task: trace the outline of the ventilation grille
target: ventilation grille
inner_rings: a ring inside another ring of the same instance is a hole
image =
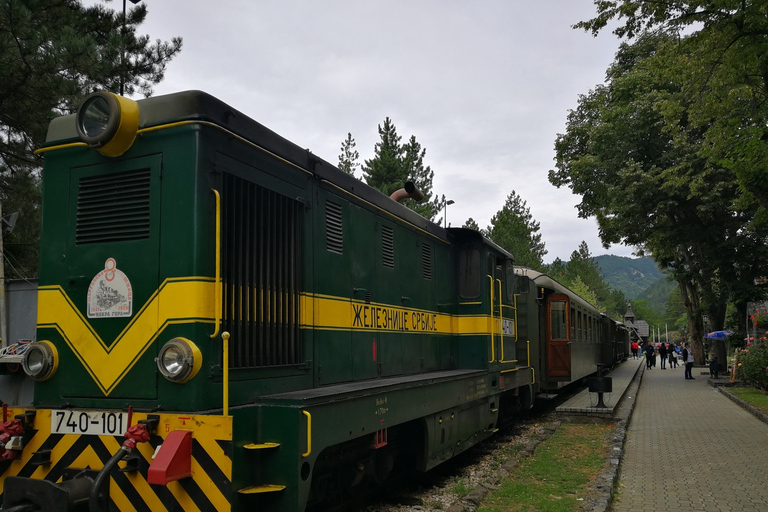
[[[422,249],[422,256],[423,278],[431,281],[432,277],[432,256],[431,245],[425,243],[421,245]]]
[[[342,210],[341,206],[335,203],[328,201],[326,204],[326,245],[328,251],[340,254],[343,254],[343,240],[342,217]]]
[[[384,267],[394,268],[395,264],[394,241],[393,228],[386,226],[382,226],[382,240],[383,262]]]
[[[112,174],[87,177],[79,179],[76,225],[76,244],[88,244],[147,239],[150,235],[150,169],[143,169],[117,175]]]
[[[304,361],[300,336],[300,288],[302,215],[303,205],[297,201],[234,176],[225,175],[222,202],[222,279],[224,286],[222,328],[230,333],[230,365],[233,369],[298,364]]]

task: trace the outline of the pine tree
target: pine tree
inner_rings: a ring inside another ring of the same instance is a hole
[[[351,133],[348,133],[347,138],[342,143],[338,166],[341,170],[351,175],[355,176],[355,170],[361,166],[358,162],[359,157],[359,153],[356,149],[356,143],[354,138],[352,138]]]
[[[434,174],[430,166],[424,166],[424,158],[427,151],[416,141],[415,136],[411,136],[407,144],[403,146],[403,171],[406,177],[406,181],[411,181],[424,195],[424,199],[418,203],[410,199],[405,201],[406,205],[427,219],[433,220],[445,203],[445,198],[432,198],[432,185]]]
[[[388,116],[382,125],[378,126],[380,141],[375,145],[373,158],[365,161],[362,167],[363,176],[367,184],[388,195],[403,187],[407,181],[411,181],[424,195],[424,199],[420,203],[408,198],[402,203],[428,219],[433,220],[444,205],[444,198],[433,197],[432,188],[434,173],[430,166],[424,166],[424,159],[426,151],[417,141],[415,136],[411,136],[406,144],[400,144],[401,139],[392,120]]]
[[[547,254],[542,236],[539,232],[540,226],[538,222],[534,220],[526,202],[513,190],[507,198],[504,207],[492,217],[491,224],[487,230],[487,234],[493,241],[513,254],[516,264],[533,268],[537,270],[544,269],[543,256]]]
[[[408,177],[403,171],[403,158],[404,150],[400,143],[401,138],[397,133],[396,128],[389,117],[386,117],[383,125],[378,126],[380,141],[374,145],[374,158],[365,161],[362,171],[367,184],[387,195],[391,195],[395,191],[401,188]]]
[[[471,217],[467,219],[462,227],[465,228],[474,229],[474,230],[482,233],[483,231],[477,223],[472,217]]]
[[[19,212],[19,220],[14,233],[8,237],[4,253],[10,269],[9,275],[20,277],[35,277],[38,263],[40,192],[39,180],[40,158],[32,153],[44,140],[50,120],[60,115],[74,112],[86,95],[96,90],[109,90],[118,94],[122,85],[127,94],[151,94],[152,86],[162,81],[167,63],[181,50],[182,38],[173,38],[170,43],[158,40],[152,45],[148,36],[136,36],[136,29],[146,18],[147,6],[143,3],[129,9],[124,18],[122,13],[110,10],[101,5],[85,7],[77,0],[20,0],[2,2],[0,10],[0,67],[2,75],[0,82],[0,200],[6,213]]]

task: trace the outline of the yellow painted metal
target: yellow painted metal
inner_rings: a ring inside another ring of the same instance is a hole
[[[223,377],[223,415],[228,417],[229,382],[229,375],[228,356],[229,340],[230,336],[229,332],[225,331],[221,335],[223,343],[223,353],[222,357]]]
[[[254,494],[265,493],[278,492],[284,490],[287,486],[281,485],[266,484],[268,485],[255,486],[241,489],[238,492],[242,494]]]
[[[213,339],[217,337],[219,333],[221,322],[221,309],[222,293],[221,270],[221,238],[220,233],[221,227],[220,204],[220,195],[217,190],[212,189],[215,199],[215,286],[214,309],[214,319],[215,323],[213,335],[209,336]]]
[[[199,277],[167,279],[134,316],[124,330],[113,340],[102,340],[61,286],[43,286],[38,289],[38,329],[54,328],[69,346],[105,395],[109,395],[144,353],[154,342],[167,325],[187,322],[212,321],[211,313],[215,286],[211,278]]]
[[[223,477],[231,481],[232,475],[232,463],[230,455],[222,445],[222,441],[232,441],[233,425],[232,417],[178,413],[156,413],[134,412],[133,421],[145,420],[149,414],[160,416],[156,433],[161,437],[174,430],[190,430],[205,455],[205,464],[201,465],[193,455],[192,463],[193,481],[217,510],[229,510],[229,497],[221,493],[222,485],[218,478]],[[51,473],[63,460],[67,460],[67,467],[100,470],[106,461],[94,449],[92,444],[84,441],[83,436],[76,434],[51,435],[51,423],[52,410],[38,408],[32,421],[35,434],[26,445],[19,458],[0,475],[0,494],[7,477],[16,476],[25,468],[29,467],[34,453],[46,448],[51,450],[51,464],[39,465],[28,478],[40,479],[50,477]],[[133,495],[140,495],[141,503],[149,510],[167,510],[155,491],[140,472],[135,471],[122,474],[122,483],[110,478],[110,497],[124,510],[134,510],[126,493],[130,488],[134,488]],[[193,495],[188,494],[181,482],[170,482],[166,487],[185,511],[201,510]],[[109,455],[120,450],[120,440],[112,435],[98,436]],[[154,451],[150,443],[138,443],[136,449],[145,461],[150,462]],[[35,409],[22,408],[8,408],[9,418]],[[220,473],[208,474],[205,469],[214,464]]]
[[[494,279],[492,275],[487,275],[490,281],[489,291],[490,293],[490,326],[491,354],[491,359],[488,363],[492,363],[496,361],[495,350],[494,323]]]
[[[131,146],[136,137],[139,123],[139,108],[136,101],[117,95],[110,93],[106,93],[114,96],[119,106],[119,121],[118,128],[114,137],[96,150],[104,156],[112,157],[116,157],[121,155],[127,151]]]
[[[307,452],[303,453],[302,456],[304,458],[308,457],[311,453],[311,414],[305,410],[301,412],[306,416],[307,420]]]
[[[267,442],[265,443],[257,443],[259,444],[254,443],[246,444],[243,449],[249,450],[272,449],[279,447],[281,443]]]

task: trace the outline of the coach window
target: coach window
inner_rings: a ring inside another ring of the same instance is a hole
[[[481,289],[480,252],[478,249],[462,249],[459,256],[459,293],[461,298],[466,299],[472,299],[476,298],[480,295]]]
[[[571,306],[570,315],[570,322],[571,340],[577,340],[576,331],[576,327],[575,308]]]

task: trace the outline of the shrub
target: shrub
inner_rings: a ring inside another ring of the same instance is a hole
[[[764,336],[751,343],[743,350],[739,352],[737,357],[738,371],[738,375],[748,384],[758,389],[764,390],[768,390],[768,339]]]

